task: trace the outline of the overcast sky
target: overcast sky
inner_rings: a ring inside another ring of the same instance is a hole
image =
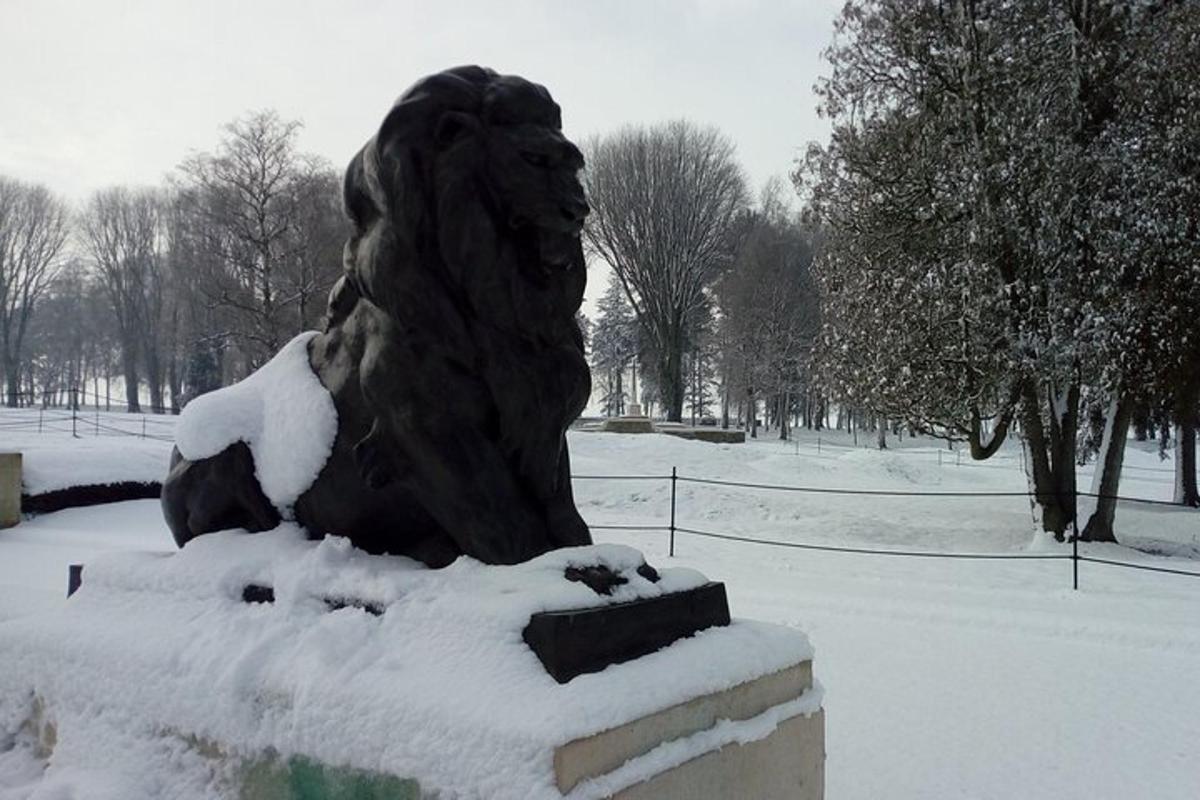
[[[156,184],[192,150],[213,150],[223,124],[251,109],[274,108],[286,118],[303,120],[300,148],[324,156],[340,169],[374,131],[395,98],[418,77],[458,64],[477,63],[544,83],[561,106],[567,135],[579,139],[629,124],[683,117],[719,127],[733,139],[755,190],[771,175],[786,175],[809,140],[824,140],[829,126],[816,115],[812,86],[824,69],[820,53],[829,43],[840,0],[619,0],[437,1],[427,2],[264,0],[0,0],[0,173],[41,182],[74,201],[112,184]],[[602,281],[593,279],[588,295],[593,301]]]
[[[544,83],[562,107],[568,135],[580,138],[630,122],[647,123],[681,116],[720,127],[732,137],[755,187],[772,174],[784,174],[809,139],[824,139],[828,127],[816,116],[811,88],[822,69],[820,53],[829,42],[839,0],[758,2],[727,0],[592,2],[565,0],[518,2],[305,2],[301,0],[132,0],[0,0],[0,173],[41,182],[77,201],[95,189],[118,183],[156,183],[191,150],[214,148],[222,124],[250,109],[270,107],[306,123],[299,144],[342,167],[372,133],[395,98],[419,76],[461,63],[477,63]]]

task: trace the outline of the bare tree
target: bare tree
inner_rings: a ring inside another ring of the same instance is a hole
[[[628,127],[588,143],[586,183],[593,211],[584,234],[591,249],[611,265],[621,283],[642,326],[652,339],[657,358],[657,385],[669,420],[680,421],[686,391],[682,368],[687,323],[704,302],[704,291],[730,262],[734,251],[733,225],[747,205],[745,181],[730,140],[713,127],[700,127],[687,121],[673,121],[651,127]]]
[[[778,425],[780,438],[787,438],[789,409],[804,385],[818,325],[817,296],[808,270],[812,261],[811,236],[782,203],[782,186],[774,181],[763,192],[759,209],[749,216],[735,264],[714,287],[721,311],[721,362],[725,387],[737,391],[750,409],[746,419],[747,429],[754,436],[755,407],[761,398],[767,402]]]
[[[180,165],[184,177],[181,196],[190,202],[190,212],[202,218],[192,229],[205,234],[199,242],[212,269],[198,285],[211,303],[228,311],[229,333],[246,356],[246,370],[262,365],[291,335],[313,324],[322,304],[313,301],[323,296],[340,270],[340,246],[346,234],[335,173],[323,160],[301,154],[295,149],[300,122],[282,120],[274,111],[257,111],[229,124],[216,152],[196,154]]]
[[[140,412],[139,389],[143,370],[150,390],[152,407],[163,410],[162,378],[159,342],[159,329],[163,307],[164,237],[162,195],[156,190],[133,190],[115,186],[92,195],[82,218],[82,227],[86,244],[110,301],[116,323],[128,411]]]
[[[52,282],[60,266],[59,257],[68,235],[68,213],[64,204],[43,187],[0,176],[0,331],[7,406],[12,407],[19,405],[22,350],[30,320],[40,299]]]

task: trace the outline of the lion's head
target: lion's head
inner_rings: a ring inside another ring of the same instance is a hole
[[[455,283],[478,295],[479,304],[494,302],[501,293],[547,294],[542,300],[529,301],[555,315],[573,316],[582,297],[584,263],[579,235],[589,208],[578,176],[584,162],[580,150],[562,135],[560,110],[544,87],[515,76],[504,76],[480,67],[459,67],[421,80],[400,97],[376,135],[351,162],[346,175],[345,204],[358,232],[347,248],[348,265],[368,295],[380,293],[374,282],[386,281],[381,264],[405,263],[443,269]]]

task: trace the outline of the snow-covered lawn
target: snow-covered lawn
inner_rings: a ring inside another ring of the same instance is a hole
[[[0,451],[20,451],[23,455],[23,493],[38,494],[79,486],[127,482],[160,482],[167,472],[176,417],[168,415],[135,415],[86,409],[75,414],[63,409],[0,409]]]
[[[1071,591],[1071,561],[976,561],[828,553],[677,535],[675,559],[668,558],[666,531],[596,531],[597,540],[635,545],[655,564],[692,567],[727,583],[733,614],[798,626],[809,634],[816,649],[816,671],[826,689],[828,749],[828,798],[1200,798],[1200,579],[1083,563],[1080,592]],[[1028,501],[1023,497],[925,498],[777,492],[679,481],[676,523],[683,527],[781,541],[937,552],[1058,554],[1070,551],[1033,532]],[[800,446],[766,439],[744,445],[721,446],[657,436],[571,433],[572,461],[576,475],[667,475],[677,466],[680,476],[827,488],[1010,492],[1026,490],[1017,450],[985,464],[962,463],[934,442],[904,439],[887,452],[849,448],[843,435],[824,432],[819,453],[815,434],[804,434]],[[110,549],[169,549],[173,547],[154,500],[46,514],[0,534],[0,620],[62,603],[68,564]],[[1117,535],[1141,548],[1085,546],[1093,556],[1200,571],[1200,561],[1180,556],[1200,554],[1200,513],[1166,507],[1121,505]],[[579,507],[592,525],[666,525],[670,514],[670,480],[580,480],[575,483]],[[1122,495],[1168,499],[1172,467],[1151,450],[1131,446]],[[1086,467],[1079,484],[1091,486]]]

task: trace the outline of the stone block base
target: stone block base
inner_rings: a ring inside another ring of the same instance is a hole
[[[21,512],[22,469],[22,455],[18,452],[0,452],[0,528],[12,527],[19,523]]]
[[[740,430],[713,428],[693,428],[689,427],[669,428],[663,427],[657,432],[680,438],[716,443],[745,443],[745,432]]]
[[[600,429],[605,432],[642,434],[640,433],[655,433],[655,427],[652,421],[647,417],[639,417],[626,416],[604,420]]]
[[[758,800],[821,800],[824,796],[824,725],[823,710],[808,716],[799,716],[786,720],[768,737],[745,744],[734,743],[696,758],[611,796],[611,800],[681,800],[693,798],[754,798]]]
[[[588,779],[599,779],[646,758],[648,770],[653,771],[655,747],[675,742],[690,750],[690,758],[608,795],[615,800],[683,800],[700,797],[744,797],[759,800],[821,800],[824,795],[824,712],[814,704],[813,708],[783,719],[772,727],[764,718],[803,701],[804,694],[813,691],[811,661],[806,661],[720,692],[706,695],[559,747],[553,755],[557,788],[565,794]],[[749,722],[750,727],[766,729],[766,735],[739,743],[736,738],[724,742],[716,726]],[[687,747],[689,740],[711,744]]]

